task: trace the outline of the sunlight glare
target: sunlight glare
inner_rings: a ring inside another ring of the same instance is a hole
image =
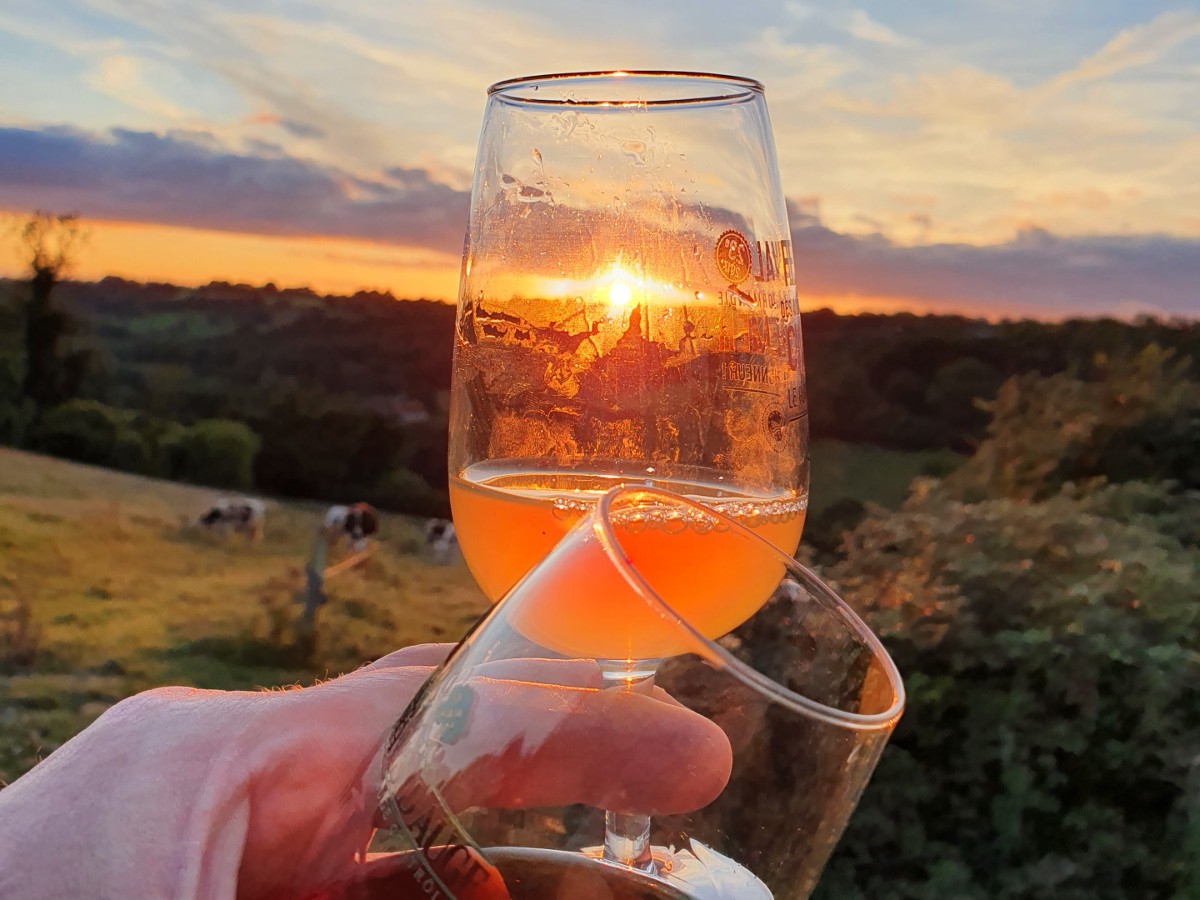
[[[629,286],[622,282],[614,282],[609,289],[609,301],[611,306],[614,310],[622,308],[628,305],[632,297],[632,292]]]

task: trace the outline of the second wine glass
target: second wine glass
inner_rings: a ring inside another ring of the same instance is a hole
[[[538,76],[499,83],[490,89],[476,165],[459,300],[450,417],[450,495],[458,540],[471,572],[492,601],[504,596],[610,488],[626,483],[665,488],[724,513],[791,555],[799,542],[808,503],[807,401],[789,228],[762,85],[750,79],[701,73],[614,72]],[[646,690],[657,663],[607,611],[604,591],[582,578],[571,584],[571,613],[544,610],[539,625],[551,645],[599,660],[608,682]],[[733,553],[720,569],[727,583],[696,583],[679,612],[710,638],[724,635],[751,616],[771,592],[745,590],[753,575]],[[609,833],[612,857],[632,864],[645,854],[646,817],[613,815]],[[675,539],[664,544],[655,564],[685,570],[693,553],[724,552],[711,541]],[[643,539],[652,542],[662,530],[650,528]]]

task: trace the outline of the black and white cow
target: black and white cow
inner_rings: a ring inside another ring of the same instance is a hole
[[[449,520],[434,518],[427,523],[425,531],[425,546],[427,551],[436,563],[442,564],[448,562],[451,556],[458,547],[458,541],[454,525]]]
[[[323,529],[327,543],[332,548],[345,539],[353,552],[360,552],[366,548],[366,539],[377,532],[379,527],[379,514],[371,505],[359,502],[349,506],[333,506],[328,509],[323,522]]]
[[[265,522],[265,506],[263,502],[252,498],[237,497],[217,499],[209,509],[198,518],[197,524],[206,529],[220,534],[234,533],[243,535],[251,542],[261,539]]]

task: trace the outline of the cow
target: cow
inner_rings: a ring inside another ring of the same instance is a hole
[[[234,497],[232,498],[220,498],[214,502],[210,508],[197,519],[197,524],[210,531],[222,534],[233,533],[244,535],[248,542],[256,542],[262,537],[265,520],[265,506],[263,502],[252,498]]]
[[[338,505],[329,507],[323,520],[322,529],[327,545],[332,549],[343,539],[347,541],[352,552],[360,552],[366,549],[368,537],[376,533],[379,527],[379,513],[369,504],[359,502],[349,506]]]
[[[436,563],[443,564],[449,561],[451,555],[458,547],[458,541],[455,527],[451,521],[438,518],[428,521],[425,530],[425,548]]]

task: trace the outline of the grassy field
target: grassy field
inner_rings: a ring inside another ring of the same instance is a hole
[[[122,697],[155,685],[181,684],[230,689],[303,683],[352,669],[397,647],[421,641],[455,639],[487,606],[461,561],[443,566],[430,564],[421,554],[420,521],[386,516],[378,549],[364,564],[327,582],[330,603],[319,611],[318,644],[310,659],[298,658],[290,627],[300,607],[293,600],[303,583],[303,568],[323,507],[294,503],[268,503],[265,539],[255,546],[235,538],[224,540],[182,527],[180,521],[200,513],[218,493],[0,449],[0,662],[20,654],[20,624],[10,617],[18,599],[28,602],[38,634],[33,664],[0,668],[0,781],[13,779]]]
[[[181,524],[205,509],[218,492],[123,474],[0,448],[0,784],[19,775],[121,698],[162,683],[237,689],[304,683],[350,670],[399,646],[430,640],[455,640],[487,606],[462,562],[435,566],[422,554],[421,522],[391,515],[385,519],[377,552],[366,563],[328,582],[329,604],[319,612],[318,644],[311,656],[296,652],[292,630],[305,562],[323,506],[269,502],[265,538],[258,545],[206,535]],[[844,496],[897,506],[912,476],[947,462],[946,454],[903,454],[852,445],[817,443],[813,449],[813,510]],[[20,600],[32,611],[28,630],[11,614]],[[23,649],[33,656],[21,662]]]

